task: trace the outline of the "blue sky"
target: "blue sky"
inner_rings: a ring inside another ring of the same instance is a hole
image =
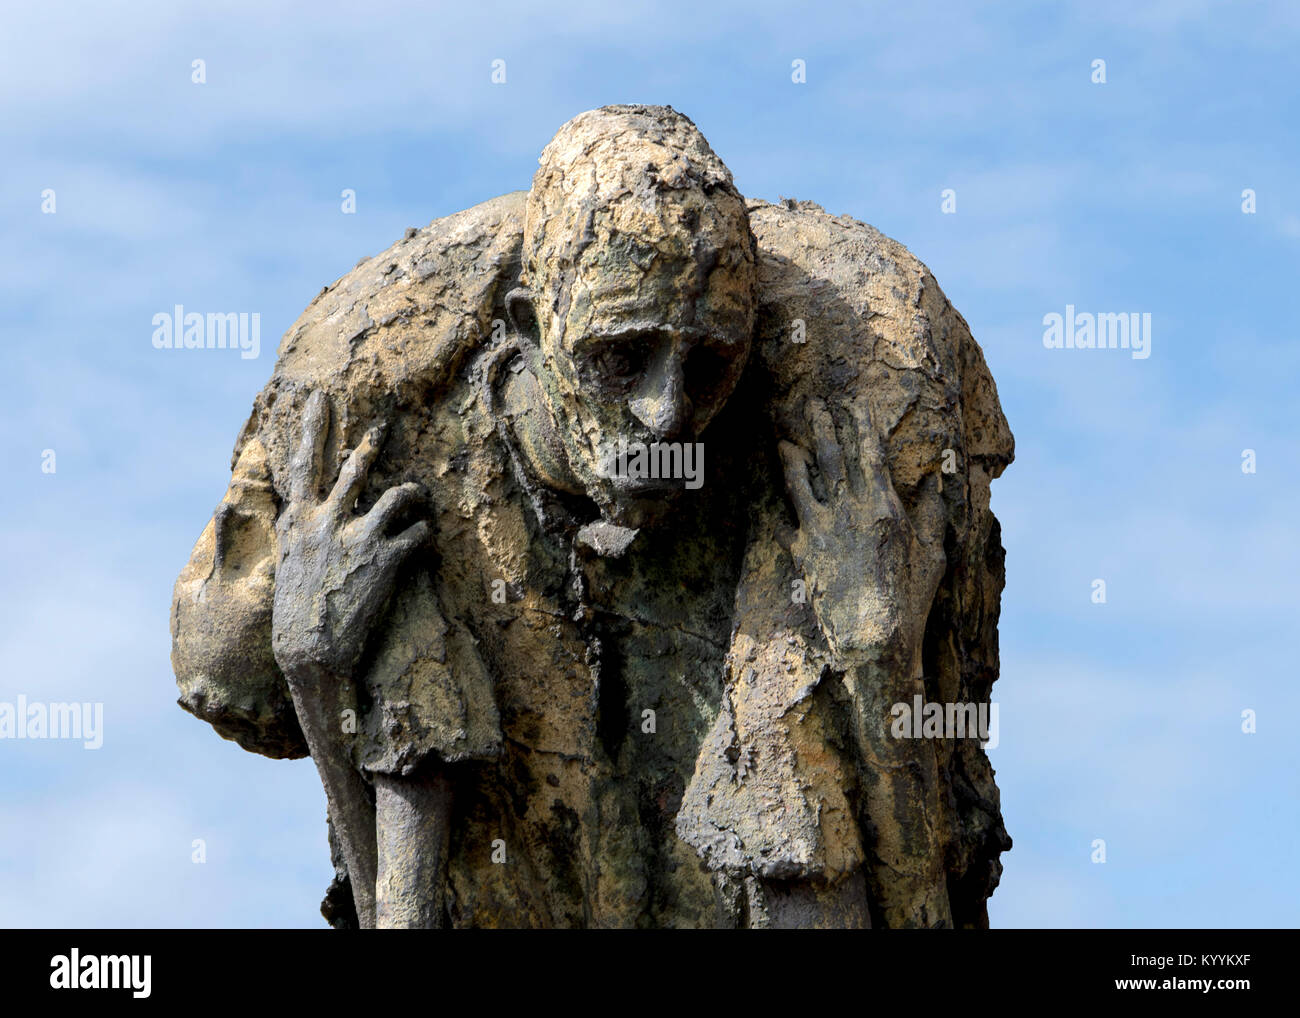
[[[1009,568],[1002,618],[1001,745],[992,752],[1013,847],[989,912],[994,926],[1296,926],[1300,753],[1290,719],[1300,717],[1292,638],[1300,560],[1295,383],[1299,382],[1300,114],[1295,66],[1300,10],[1286,3],[864,4],[472,4],[437,12],[420,5],[234,3],[17,6],[0,22],[0,331],[6,363],[0,377],[0,700],[103,701],[106,743],[95,752],[67,742],[0,741],[0,926],[322,926],[316,907],[329,878],[322,794],[310,761],[274,762],[242,752],[175,707],[167,625],[171,584],[225,487],[232,442],[272,368],[278,338],[323,285],[420,224],[529,183],[541,146],[575,113],[611,102],[667,102],[694,118],[748,196],[807,198],[875,225],[925,260],[984,348],[1017,442],[1017,460],[993,487]],[[222,351],[155,351],[151,316],[176,304],[261,313],[263,354],[255,361]],[[1070,304],[1082,311],[1151,313],[1152,354],[1043,348],[1043,316]],[[357,214],[340,213],[342,189],[356,190]],[[207,84],[191,83],[192,60],[206,60]],[[791,83],[792,60],[806,60],[807,83]],[[1107,581],[1107,604],[1090,601],[1095,578]],[[1242,710],[1256,711],[1258,732],[1241,733]],[[941,213],[943,189],[956,190],[956,214]],[[57,473],[42,473],[42,450],[56,450]],[[494,59],[506,60],[506,84],[490,82]],[[44,189],[55,189],[57,212],[41,214]],[[1257,451],[1257,474],[1240,469],[1246,448]],[[1106,840],[1107,862],[1090,861],[1095,838]],[[1092,82],[1094,59],[1106,60],[1106,84]],[[1245,188],[1256,191],[1256,213],[1241,212]],[[208,862],[190,862],[200,837]]]

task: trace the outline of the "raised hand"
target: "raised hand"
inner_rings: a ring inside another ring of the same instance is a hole
[[[786,441],[779,445],[788,487],[800,522],[790,550],[808,585],[811,603],[822,631],[845,667],[845,687],[854,705],[854,730],[862,765],[876,777],[866,783],[861,805],[866,818],[911,817],[905,828],[877,827],[868,880],[887,926],[951,925],[952,917],[943,867],[945,831],[941,781],[934,744],[926,740],[899,740],[890,735],[890,706],[922,691],[922,645],[927,617],[947,564],[942,545],[946,521],[937,473],[925,478],[910,519],[891,481],[883,440],[863,403],[835,415],[819,400],[805,405],[811,451]],[[808,470],[815,464],[824,498],[815,490]]]
[[[813,398],[805,405],[809,449],[784,440],[779,446],[789,492],[798,516],[799,530],[791,546],[791,554],[808,587],[811,604],[830,646],[838,653],[860,652],[896,660],[918,653],[928,612],[947,564],[943,549],[944,515],[936,475],[928,477],[915,527],[891,482],[883,439],[873,424],[865,401],[841,414],[840,428],[824,402]],[[808,469],[816,464],[825,498],[814,493]]]
[[[429,536],[429,525],[422,520],[391,538],[384,531],[394,518],[423,495],[419,485],[407,483],[388,489],[365,516],[354,516],[355,506],[383,440],[384,425],[373,427],[346,460],[329,494],[321,500],[323,446],[329,423],[329,407],[324,392],[316,390],[307,401],[301,442],[290,464],[290,495],[276,523],[280,560],[276,569],[273,620],[273,647],[277,661],[287,676],[306,668],[336,676],[349,677],[361,655],[373,623],[392,593],[398,568]]]
[[[355,505],[382,442],[383,427],[373,428],[346,460],[328,496],[321,500],[323,446],[329,423],[329,409],[325,394],[317,389],[307,400],[301,442],[290,464],[289,494],[276,523],[280,558],[276,572],[271,639],[276,659],[286,678],[301,726],[327,795],[330,816],[344,853],[361,928],[375,927],[378,857],[374,807],[365,781],[352,762],[350,738],[342,723],[346,710],[356,708],[354,671],[373,625],[393,589],[399,565],[428,538],[429,525],[421,520],[393,538],[384,534],[388,523],[422,494],[418,485],[407,483],[387,490],[365,517],[354,516]]]

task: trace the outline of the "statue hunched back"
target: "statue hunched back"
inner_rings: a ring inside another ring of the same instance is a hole
[[[282,340],[276,367],[235,444],[230,485],[175,586],[172,657],[184,708],[248,750],[281,759],[312,755],[327,793],[336,876],[322,910],[339,927],[676,926],[981,927],[1009,845],[992,770],[976,733],[929,723],[977,716],[998,673],[997,620],[1005,569],[988,487],[1012,459],[1013,442],[979,346],[922,263],[875,229],[806,202],[746,200],[692,121],[668,107],[626,105],[589,111],[568,122],[544,150],[532,185],[418,229],[322,291]]]

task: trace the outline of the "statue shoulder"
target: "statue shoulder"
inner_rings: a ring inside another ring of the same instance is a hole
[[[957,339],[948,326],[958,326],[969,338],[969,330],[948,301],[926,266],[906,248],[871,226],[845,215],[833,216],[814,202],[785,199],[776,204],[750,199],[748,210],[760,253],[760,302],[770,310],[781,309],[791,328],[781,339],[790,345],[821,349],[870,343],[867,354],[885,355],[880,340],[892,347],[890,361],[900,367],[945,367],[936,361],[936,343]],[[802,335],[792,325],[800,317],[805,325]]]
[[[317,389],[325,390],[335,413],[329,441],[330,451],[352,447],[376,420],[384,419],[397,430],[401,421],[423,418],[432,407],[448,402],[459,370],[492,334],[494,319],[504,315],[500,304],[518,274],[526,192],[512,192],[412,230],[384,252],[359,262],[351,271],[322,290],[283,336],[271,379],[256,398],[252,413],[235,446],[235,459],[248,439],[257,435],[265,447],[277,491],[291,455],[307,397]]]
[[[857,401],[871,393],[890,433],[917,403],[919,395],[963,407],[966,452],[985,463],[994,478],[1011,461],[1015,447],[983,354],[966,321],[949,300],[928,268],[906,247],[867,224],[844,215],[834,216],[815,203],[785,199],[776,204],[750,199],[747,206],[759,253],[759,304],[755,352],[782,397],[772,411],[797,431],[797,416],[807,396]]]
[[[463,336],[464,319],[480,316],[502,280],[518,262],[522,239],[525,192],[513,192],[434,221],[422,229],[409,228],[403,238],[378,255],[363,259],[349,272],[324,288],[282,338],[274,374],[286,383],[305,381],[319,385],[324,374],[340,371],[359,360],[374,360],[382,368],[400,375],[416,374],[437,363]]]

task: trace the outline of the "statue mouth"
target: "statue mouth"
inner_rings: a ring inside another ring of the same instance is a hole
[[[633,498],[643,502],[647,499],[669,499],[686,488],[685,481],[675,480],[643,480],[631,481],[621,478],[610,482],[617,498]]]
[[[602,448],[596,472],[619,493],[668,493],[684,489],[695,490],[702,486],[704,475],[704,444],[700,442],[658,442],[628,441],[624,436]]]

